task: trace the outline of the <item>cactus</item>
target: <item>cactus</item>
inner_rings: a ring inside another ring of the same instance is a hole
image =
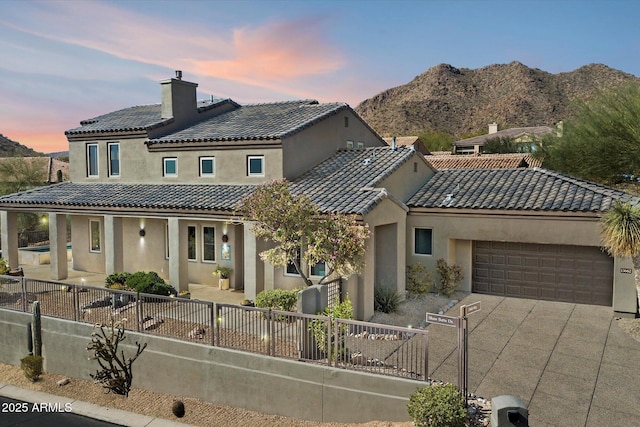
[[[32,330],[32,326],[31,322],[27,322],[27,337],[28,351],[28,355],[33,355],[33,349]]]
[[[32,326],[33,336],[33,348],[35,356],[41,356],[42,343],[41,336],[41,321],[40,304],[37,300],[33,302],[32,312],[33,314],[33,322]]]

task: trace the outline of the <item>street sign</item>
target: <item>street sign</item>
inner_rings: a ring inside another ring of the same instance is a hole
[[[469,315],[475,312],[480,311],[481,307],[481,302],[479,301],[477,302],[465,306],[464,305],[466,314],[464,315]]]
[[[426,313],[426,321],[432,323],[440,324],[446,326],[457,327],[460,318],[458,317],[442,315],[431,313]]]

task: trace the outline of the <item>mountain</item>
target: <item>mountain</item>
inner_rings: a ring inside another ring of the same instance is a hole
[[[0,157],[31,157],[44,156],[45,154],[36,151],[30,148],[8,138],[1,134],[0,135]]]
[[[640,79],[630,74],[599,64],[589,64],[571,72],[552,74],[536,68],[530,68],[515,60],[508,64],[497,64],[477,69],[458,68],[445,64],[434,66],[405,85],[389,89],[362,102],[355,109],[371,126],[383,136],[415,135],[428,131],[442,132],[452,135],[456,139],[461,139],[463,135],[487,133],[489,123],[497,122],[501,129],[544,125],[552,126],[558,122],[572,117],[576,110],[575,101],[590,99],[600,90],[630,82],[640,83]]]

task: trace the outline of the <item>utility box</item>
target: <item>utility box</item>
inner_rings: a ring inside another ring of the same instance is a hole
[[[523,403],[518,397],[506,395],[491,398],[491,404],[492,408],[490,422],[491,427],[508,427],[512,426],[525,427],[529,427],[528,418],[528,410]]]

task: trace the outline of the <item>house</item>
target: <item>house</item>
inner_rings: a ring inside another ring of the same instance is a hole
[[[68,275],[65,243],[66,217],[70,217],[74,270],[107,273],[122,271],[155,270],[179,290],[186,289],[189,283],[214,285],[211,273],[218,264],[232,268],[231,286],[251,300],[264,289],[299,287],[300,279],[289,268],[277,268],[260,260],[259,253],[270,246],[253,235],[250,221],[244,221],[235,209],[238,202],[259,184],[284,177],[291,182],[292,192],[305,194],[324,211],[354,214],[373,231],[367,243],[364,271],[343,280],[359,320],[372,317],[375,288],[392,285],[404,296],[406,266],[420,261],[432,270],[438,257],[462,265],[465,275],[462,290],[515,296],[610,305],[615,311],[633,313],[637,309],[632,275],[625,274],[631,261],[611,258],[600,251],[598,218],[617,199],[627,200],[631,196],[606,187],[540,169],[451,169],[438,171],[414,145],[388,144],[346,104],[309,100],[241,105],[229,99],[196,100],[196,84],[184,81],[179,74],[161,82],[161,104],[130,107],[80,122],[81,126],[66,132],[70,147],[71,181],[16,194],[0,197],[0,223],[2,246],[12,267],[17,261],[16,217],[19,212],[48,213],[52,245],[51,279],[63,279]],[[322,274],[323,265],[303,266],[317,282]]]
[[[519,153],[487,154],[479,153],[472,155],[467,155],[453,154],[449,152],[433,152],[425,157],[437,170],[452,169],[479,169],[526,168],[541,167],[541,162],[528,153]]]
[[[487,141],[498,138],[508,138],[512,139],[516,142],[531,142],[535,139],[547,135],[551,134],[555,131],[548,126],[520,127],[502,130],[498,130],[498,126],[495,122],[489,125],[489,130],[488,134],[460,140],[453,143],[453,154],[477,154],[482,152],[482,148]],[[561,130],[561,123],[559,128]]]
[[[396,136],[392,137],[384,138],[384,141],[390,146],[402,146],[413,147],[414,150],[424,155],[430,154],[429,150],[425,146],[418,136]]]

